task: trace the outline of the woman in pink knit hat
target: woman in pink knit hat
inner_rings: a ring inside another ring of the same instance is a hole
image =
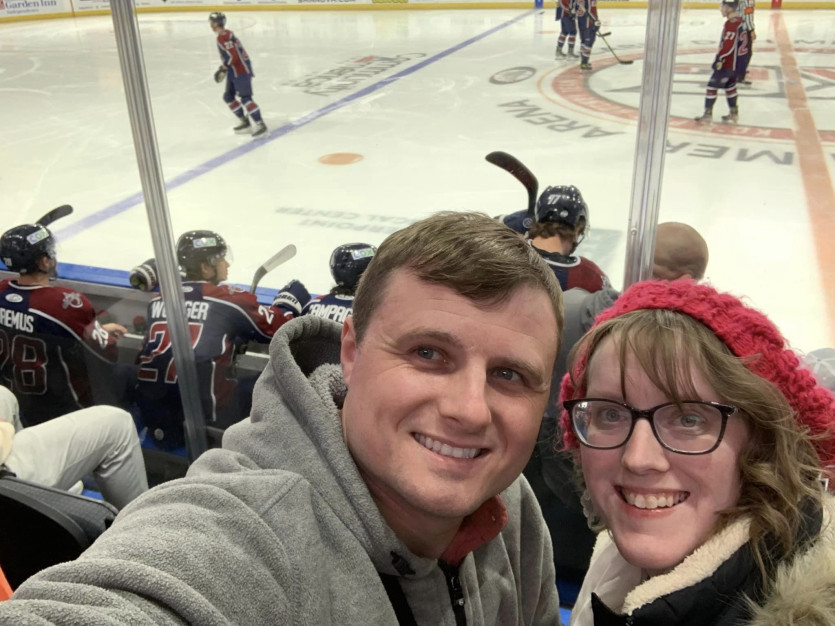
[[[734,297],[686,279],[672,282],[652,281],[631,286],[600,318],[571,353],[569,371],[562,384],[564,446],[573,451],[581,469],[584,507],[593,527],[601,530],[571,621],[571,626],[632,625],[682,626],[743,625],[769,626],[835,624],[835,501],[823,488],[829,469],[835,465],[835,400],[799,362],[775,326],[765,316]]]

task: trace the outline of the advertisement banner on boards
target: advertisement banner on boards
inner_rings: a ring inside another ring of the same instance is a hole
[[[73,0],[72,4],[75,11],[81,13],[91,11],[96,11],[109,10],[109,0]]]
[[[67,13],[72,11],[70,0],[0,0],[0,19],[5,18],[32,16],[32,17],[53,14]]]

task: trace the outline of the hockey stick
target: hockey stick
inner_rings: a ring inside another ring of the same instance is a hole
[[[530,219],[535,219],[535,214],[534,210],[537,198],[538,188],[538,181],[531,171],[517,159],[508,153],[501,151],[495,151],[486,155],[485,159],[489,162],[507,171],[523,185],[527,191],[528,195],[528,201],[527,214]]]
[[[289,244],[280,250],[258,268],[254,274],[250,289],[250,292],[254,293],[259,282],[266,274],[295,256],[297,251],[295,245]]]
[[[625,65],[632,64],[635,60],[624,60],[618,57],[618,56],[614,50],[608,42],[606,37],[611,33],[605,34],[597,34],[603,41],[618,63]]]
[[[74,211],[71,205],[62,205],[51,210],[36,221],[36,224],[46,227],[53,222],[69,215]]]

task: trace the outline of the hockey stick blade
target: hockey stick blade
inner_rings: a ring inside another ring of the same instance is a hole
[[[635,60],[624,60],[619,57],[611,46],[608,42],[606,38],[610,32],[605,35],[601,34],[598,35],[603,41],[616,60],[620,64],[627,65],[632,64]]]
[[[295,245],[289,244],[280,250],[258,268],[253,277],[252,283],[250,288],[250,292],[255,293],[256,288],[261,279],[268,273],[280,265],[293,258],[296,254],[297,250]]]
[[[62,205],[51,210],[36,221],[35,223],[45,227],[59,219],[70,215],[73,211],[73,206],[66,204],[68,205]]]
[[[525,188],[528,194],[528,200],[527,213],[530,218],[534,218],[534,208],[536,203],[538,190],[538,181],[531,171],[515,157],[503,151],[494,151],[484,157],[487,161],[505,170],[517,179]]]

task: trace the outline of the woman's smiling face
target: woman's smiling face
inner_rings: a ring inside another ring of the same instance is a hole
[[[729,417],[724,435],[717,448],[711,453],[693,456],[675,453],[664,449],[656,439],[647,420],[639,418],[629,440],[622,447],[609,450],[597,450],[580,446],[580,457],[586,484],[597,512],[601,515],[621,553],[627,561],[654,574],[673,568],[709,538],[718,520],[718,513],[737,504],[740,494],[739,458],[750,438],[750,429],[744,417],[737,413]],[[632,353],[627,355],[625,384],[626,396],[622,393],[621,374],[617,344],[611,336],[602,341],[589,361],[587,397],[612,399],[644,410],[671,401],[648,377]],[[691,368],[692,383],[699,397],[686,399],[719,402],[723,401],[699,372]]]

